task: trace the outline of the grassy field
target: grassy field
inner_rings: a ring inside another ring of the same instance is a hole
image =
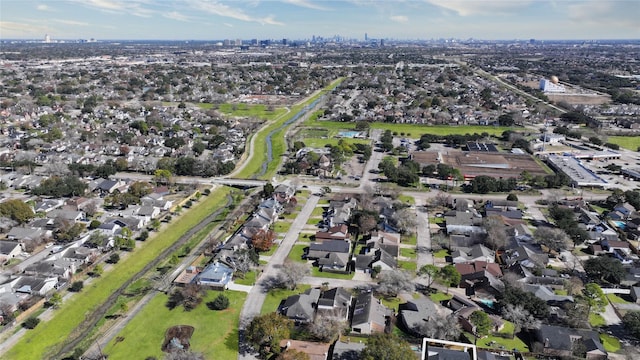
[[[599,314],[595,313],[590,313],[589,316],[589,324],[593,327],[598,327],[606,325],[605,319]]]
[[[405,301],[399,297],[390,298],[382,297],[380,299],[383,305],[390,309],[392,309],[395,311],[399,310],[398,309],[399,304],[405,303],[407,301]]]
[[[636,151],[640,146],[640,136],[608,136],[607,141],[608,142],[616,144],[624,148],[629,150]]]
[[[398,200],[405,203],[412,205],[415,205],[415,198],[411,196],[402,194],[398,196]]]
[[[341,139],[331,138],[332,139],[314,138],[304,138],[302,140],[307,147],[320,148],[328,146],[336,146]],[[350,139],[344,138],[344,142],[351,145],[356,144],[370,144],[372,140],[360,139]]]
[[[303,292],[310,288],[310,285],[299,285],[295,290],[281,289],[273,289],[268,292],[263,303],[261,310],[261,314],[264,314],[276,311],[281,301],[292,295],[298,294]]]
[[[195,328],[191,341],[191,350],[203,353],[206,359],[231,359],[237,357],[238,349],[238,330],[239,314],[246,296],[244,292],[225,291],[224,295],[230,299],[230,305],[228,309],[221,311],[214,311],[207,308],[206,302],[211,301],[221,293],[217,291],[208,291],[202,303],[195,309],[189,312],[180,307],[170,310],[166,306],[168,295],[159,293],[142,309],[117,336],[124,339],[119,342],[113,341],[105,347],[104,352],[111,359],[131,359],[132,354],[141,359],[153,356],[159,359],[164,355],[161,349],[166,329],[175,325],[190,325]]]
[[[288,259],[292,261],[298,262],[305,263],[308,261],[306,260],[301,258],[304,253],[304,249],[309,246],[307,245],[298,245],[298,244],[293,246],[289,254],[288,255]]]
[[[270,110],[266,105],[260,104],[255,105],[241,104],[230,104],[226,103],[217,105],[217,109],[222,113],[229,116],[238,117],[255,117],[268,120],[272,120],[286,113],[286,108],[277,108]],[[203,109],[210,109],[214,107],[214,104],[204,103],[199,103],[198,106]]]
[[[64,302],[50,321],[43,322],[34,329],[27,332],[15,346],[5,354],[7,359],[36,359],[49,358],[73,332],[91,311],[101,304],[128,279],[138,272],[149,262],[156,257],[166,248],[175,242],[181,236],[207,216],[226,203],[226,195],[230,192],[230,188],[219,188],[204,199],[196,204],[159,233],[153,235],[129,256],[120,261],[113,269],[95,280],[89,285],[84,288],[81,293]]]
[[[441,249],[434,253],[433,256],[436,258],[445,258],[449,255],[448,250],[444,249]]]
[[[600,334],[600,339],[603,345],[605,350],[608,352],[616,352],[620,350],[621,349],[621,345],[620,341],[616,338],[610,335],[606,334]]]
[[[517,349],[522,352],[528,352],[529,350],[527,346],[520,338],[516,337],[513,339],[505,338],[498,336],[491,335],[477,340],[477,347],[500,349]],[[474,342],[474,336],[467,332],[463,332],[464,336],[472,343]],[[508,330],[507,323],[505,323],[505,330]]]
[[[285,126],[279,130],[275,131],[290,119],[326,92],[331,90],[337,86],[344,78],[338,78],[316,95],[304,102],[292,106],[289,113],[283,114],[277,117],[268,125],[264,127],[257,133],[252,136],[256,136],[254,150],[243,170],[238,173],[236,177],[245,178],[253,177],[261,172],[262,165],[267,162],[267,144],[266,139],[269,133],[274,132],[271,138],[272,152],[273,160],[267,164],[267,172],[260,177],[266,179],[270,179],[275,173],[281,161],[281,156],[286,150],[284,135],[287,129]]]
[[[327,207],[320,206],[316,206],[312,211],[310,217],[316,217],[321,218],[323,214],[327,209]]]
[[[431,125],[395,123],[370,122],[371,129],[389,130],[397,133],[402,136],[402,132],[406,138],[419,139],[421,135],[425,134],[446,135],[460,135],[477,133],[481,134],[486,132],[490,135],[500,136],[504,131],[513,129],[508,127],[482,126],[467,125],[463,126]],[[314,117],[310,117],[304,124],[304,126],[323,128],[331,130],[354,130],[355,123],[348,124],[343,122],[318,120]]]

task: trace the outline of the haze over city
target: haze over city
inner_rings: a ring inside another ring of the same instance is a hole
[[[120,0],[68,0],[56,1],[4,0],[0,5],[0,39],[41,39],[46,33],[53,39],[94,39],[203,40],[230,38],[276,38],[309,39],[315,35],[327,37],[336,35],[352,39],[364,39],[365,33],[371,38],[406,39],[468,38],[497,40],[508,39],[632,39],[640,37],[640,27],[637,21],[640,16],[640,9],[634,1],[617,0],[597,1],[473,1],[469,0],[379,1],[358,0],[346,1],[285,0],[279,1],[217,1],[195,0],[170,1]]]

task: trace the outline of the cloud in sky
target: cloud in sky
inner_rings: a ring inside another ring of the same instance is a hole
[[[409,21],[409,19],[407,16],[401,15],[393,15],[395,16],[391,16],[390,19],[395,22],[401,23],[405,23]]]
[[[183,14],[176,11],[173,11],[169,12],[163,13],[163,16],[167,18],[179,21],[187,22],[188,21],[191,19],[189,16]]]
[[[37,10],[42,11],[51,11],[51,9],[48,5],[44,4],[38,4],[36,7]]]
[[[284,23],[275,20],[273,16],[259,17],[254,17],[247,14],[241,9],[232,7],[217,1],[196,0],[192,0],[188,3],[194,8],[201,11],[220,16],[248,22],[256,22],[261,24],[276,25],[284,25]]]
[[[522,9],[527,7],[533,2],[530,0],[513,0],[509,1],[501,0],[485,0],[481,1],[467,0],[427,0],[428,3],[456,13],[461,16],[484,15],[507,14],[522,10]]]
[[[110,13],[128,13],[140,17],[151,17],[155,11],[147,7],[148,1],[142,0],[73,0],[76,2],[83,5],[101,10],[102,11]]]
[[[323,6],[318,3],[307,0],[282,0],[286,3],[301,7],[318,10],[328,10],[330,9],[324,6]]]
[[[76,21],[72,20],[60,19],[53,19],[55,22],[67,25],[78,26],[88,26],[91,25],[87,22]]]

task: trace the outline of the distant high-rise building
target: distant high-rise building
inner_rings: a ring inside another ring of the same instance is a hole
[[[51,39],[49,35],[47,33],[44,38],[44,42],[46,43],[50,43],[51,41]]]
[[[284,38],[283,40],[282,38],[282,45],[285,45],[285,47],[288,43],[288,39]]]
[[[368,35],[366,32],[364,35],[364,40],[367,41],[368,41]]]

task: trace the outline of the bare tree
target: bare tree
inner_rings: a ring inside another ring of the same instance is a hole
[[[431,205],[435,206],[439,206],[446,207],[450,206],[452,201],[451,195],[448,194],[443,192],[439,192],[435,197],[431,199]]]
[[[395,223],[398,230],[402,233],[413,233],[417,225],[415,213],[408,208],[404,208],[395,212],[393,215],[393,220]]]
[[[521,329],[535,329],[539,328],[541,324],[539,319],[537,319],[534,317],[525,309],[520,305],[507,304],[502,310],[502,314],[504,318],[512,322],[514,326],[514,329],[512,335],[512,339]]]
[[[323,342],[333,342],[343,331],[347,326],[346,319],[335,316],[318,316],[313,323],[310,323],[307,328],[310,334],[316,339]]]
[[[461,331],[460,325],[457,319],[457,316],[453,314],[446,316],[436,313],[434,313],[427,319],[421,323],[418,329],[415,329],[421,336],[438,339],[449,340],[457,340],[460,335]]]
[[[483,228],[485,229],[487,237],[486,240],[488,244],[492,246],[493,250],[496,251],[501,248],[503,248],[507,245],[508,237],[506,232],[506,228],[502,219],[498,216],[492,216],[487,217],[483,219]]]
[[[292,289],[295,289],[298,283],[306,276],[310,274],[310,269],[306,263],[303,263],[288,261],[283,265],[278,277],[278,279],[281,286]]]
[[[401,292],[409,292],[413,290],[414,286],[412,282],[412,276],[408,272],[401,270],[390,270],[382,272],[379,276],[379,281],[377,291],[385,296],[396,297]]]
[[[543,245],[552,250],[559,252],[568,249],[573,243],[567,234],[563,230],[558,228],[544,227],[538,227],[535,231],[533,235],[535,240],[538,244]]]

